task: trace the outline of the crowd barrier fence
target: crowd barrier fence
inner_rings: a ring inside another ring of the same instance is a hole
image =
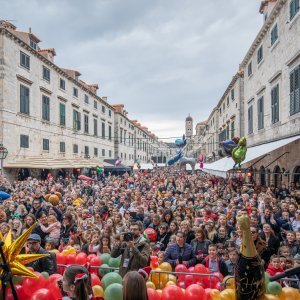
[[[212,288],[215,283],[215,279],[220,285],[221,290],[227,288],[225,287],[230,285],[229,280],[236,278],[233,276],[227,276],[224,281],[218,276],[214,274],[195,273],[181,272],[171,272],[156,270],[151,270],[150,275],[150,279],[153,283],[153,277],[155,281],[162,282],[162,280],[166,282],[171,281],[172,276],[176,276],[176,280],[184,279],[180,281],[183,281],[186,285],[186,283],[190,283],[191,278],[193,283],[199,282],[199,278],[205,278],[210,286],[207,287]],[[281,285],[287,287],[292,285],[300,290],[300,280],[295,278],[281,278],[280,281]],[[97,269],[105,271],[115,271],[120,268],[112,267],[90,266],[91,269]],[[61,264],[57,264],[57,267],[60,267],[62,272],[69,265]],[[157,274],[158,278],[155,278],[155,274]]]

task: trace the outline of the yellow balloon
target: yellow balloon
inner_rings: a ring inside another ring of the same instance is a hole
[[[220,293],[221,298],[219,299],[224,300],[235,300],[236,298],[236,291],[232,289],[227,289],[225,290]]]
[[[216,289],[212,289],[210,292],[210,296],[212,300],[219,300],[221,299],[220,292],[220,291]]]
[[[163,277],[161,276],[165,274],[157,273],[153,273],[155,274],[151,274],[150,279],[155,285],[157,287],[158,287],[160,282],[162,278]],[[160,268],[156,268],[156,269],[153,270],[155,271],[161,271],[161,269]]]
[[[168,281],[166,284],[166,286],[175,285],[177,284],[172,281]]]
[[[72,247],[68,249],[68,254],[75,255],[77,254],[76,250]]]
[[[168,281],[167,279],[168,282],[171,281],[175,283],[176,284],[177,283],[177,279],[175,275],[171,274],[167,274],[167,277]]]
[[[172,266],[167,262],[163,262],[163,263],[159,265],[159,267],[162,271],[171,272],[172,272]]]
[[[237,288],[235,286],[235,280],[234,278],[230,276],[226,276],[225,278],[224,276],[223,283],[226,283],[226,287],[224,288],[229,289],[233,289]]]
[[[103,288],[101,286],[97,285],[96,285],[92,287],[93,292],[93,296],[96,297],[103,297],[104,293]]]
[[[284,287],[283,289],[282,287],[282,292],[280,293],[279,298],[281,300],[298,300],[300,299],[300,295],[298,291],[299,290],[289,287]]]
[[[271,294],[265,294],[264,296],[264,300],[278,300],[280,299],[276,296]]]
[[[165,287],[167,282],[169,281],[168,276],[168,274],[160,274],[160,285],[161,287]]]
[[[67,249],[64,249],[62,252],[63,255],[66,256],[69,254]]]
[[[155,290],[156,288],[155,284],[151,281],[147,281],[146,284],[147,288],[151,288]]]

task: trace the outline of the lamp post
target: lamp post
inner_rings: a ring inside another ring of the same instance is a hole
[[[0,174],[4,173],[2,172],[3,164],[3,160],[7,157],[8,153],[7,147],[6,149],[1,143],[0,146]]]

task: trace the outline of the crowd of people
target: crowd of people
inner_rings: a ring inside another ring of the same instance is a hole
[[[0,210],[0,231],[5,237],[11,228],[14,240],[33,224],[37,224],[27,243],[28,251],[32,253],[44,253],[61,251],[70,245],[78,252],[101,254],[108,253],[113,257],[122,255],[120,273],[123,277],[127,272],[141,269],[150,264],[150,256],[158,256],[158,262],[169,262],[174,270],[177,264],[183,264],[189,267],[201,263],[214,272],[219,272],[223,275],[233,275],[241,243],[241,231],[237,223],[237,217],[247,213],[251,221],[251,230],[256,247],[266,271],[272,275],[300,264],[300,192],[299,185],[292,183],[288,186],[284,184],[280,187],[264,187],[246,184],[241,175],[227,180],[199,172],[194,174],[189,174],[175,168],[169,169],[164,168],[151,171],[144,171],[116,176],[100,174],[92,180],[78,180],[73,177],[55,178],[49,176],[45,181],[29,177],[25,180],[10,182],[5,178],[0,176],[0,191],[10,194],[10,198],[1,201]],[[56,271],[50,256],[42,263],[38,261],[31,264],[36,271],[46,271],[50,274]],[[45,200],[45,195],[58,192],[63,196],[56,207]],[[153,228],[157,234],[156,240],[149,243],[143,234],[146,228]]]

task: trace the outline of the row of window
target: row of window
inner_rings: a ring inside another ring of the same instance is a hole
[[[233,88],[230,93],[230,96],[228,95],[226,100],[226,104],[225,105],[225,100],[223,103],[223,110],[222,110],[222,106],[220,106],[219,110],[220,116],[222,113],[222,111],[224,112],[226,108],[226,106],[227,105],[228,108],[230,105],[230,97],[232,101],[236,100],[235,99],[235,92]]]
[[[20,147],[23,148],[29,148],[29,136],[27,135],[20,135]],[[50,143],[49,139],[42,139],[42,149],[45,151],[49,151],[50,149]],[[59,149],[60,153],[65,153],[66,151],[66,146],[65,142],[60,142],[59,145]],[[79,152],[79,148],[78,144],[73,144],[73,154],[78,154]],[[84,154],[86,157],[90,155],[89,146],[84,146]],[[94,147],[94,156],[98,157],[98,148]],[[102,149],[102,156],[106,156],[106,154],[105,149]],[[110,149],[108,152],[108,156],[111,157],[112,157],[112,152]]]
[[[20,111],[21,113],[29,115],[30,111],[29,88],[21,84],[20,87]],[[42,95],[42,120],[50,122],[50,99],[47,95]],[[63,103],[59,103],[59,126],[66,126],[66,105]],[[81,113],[74,109],[73,112],[73,130],[81,130]],[[86,114],[84,114],[84,133],[89,134],[89,116]],[[93,124],[93,135],[98,137],[98,120],[94,117]],[[102,122],[101,127],[101,134],[102,138],[106,138],[106,126],[104,122]],[[108,139],[111,140],[112,138],[112,129],[111,125],[108,125]]]
[[[25,68],[29,70],[30,70],[30,56],[21,51],[20,52],[20,65]],[[45,66],[43,66],[42,71],[42,78],[47,81],[50,82],[50,69]],[[66,90],[66,81],[62,78],[60,78],[59,82],[59,86],[61,90]],[[73,96],[77,98],[78,98],[79,94],[78,89],[79,88],[73,87]],[[89,105],[89,97],[86,93],[84,96],[84,102]],[[102,104],[101,109],[102,113],[105,114],[106,112],[106,107]],[[95,99],[94,102],[94,109],[98,109],[98,103]],[[112,114],[111,110],[108,110],[108,114],[110,118]]]
[[[290,20],[292,20],[299,11],[299,8],[300,0],[291,0],[290,3]],[[271,46],[273,46],[276,41],[277,41],[279,36],[278,33],[278,24],[276,23],[271,30],[270,34],[270,38]],[[258,47],[257,54],[257,64],[258,64],[262,61],[264,56],[263,53],[263,45],[261,45],[259,49]],[[247,70],[248,77],[252,75],[253,72],[252,67],[252,61],[250,61],[248,65]]]
[[[300,64],[290,73],[290,116],[300,112]],[[279,119],[279,83],[271,89],[271,120],[272,124],[278,123]],[[257,104],[258,129],[259,130],[264,128],[264,98],[263,96],[258,99]],[[248,132],[249,134],[253,133],[253,104],[248,109]]]
[[[278,123],[279,119],[279,84],[278,84],[272,88],[271,93],[271,120],[272,124]],[[259,130],[263,129],[265,124],[264,119],[264,95],[257,100],[257,124],[258,130]],[[254,133],[253,132],[254,128],[253,127],[253,104],[248,107],[248,134]]]
[[[232,120],[231,125],[227,124],[226,128],[219,133],[219,142],[229,139],[232,139],[234,137],[235,133],[235,122],[233,121]]]

